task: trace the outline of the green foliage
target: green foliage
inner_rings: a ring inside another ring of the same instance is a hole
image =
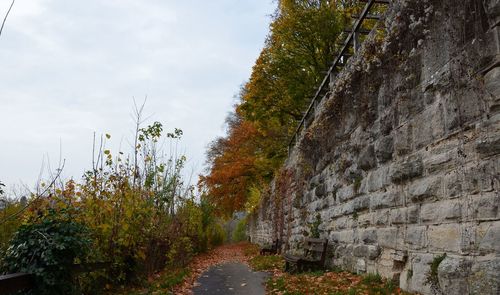
[[[374,274],[370,273],[371,274],[365,274],[367,275],[363,276],[362,282],[365,284],[378,284],[382,283],[382,279],[379,273]]]
[[[248,197],[245,205],[245,209],[248,214],[253,213],[257,207],[260,201],[261,197],[261,192],[257,186],[252,186],[249,190]]]
[[[73,264],[78,261],[84,261],[87,255],[91,241],[88,236],[88,229],[80,223],[74,221],[69,211],[65,210],[57,211],[49,210],[47,215],[42,216],[20,227],[12,240],[4,258],[4,270],[8,272],[23,272],[35,274],[37,288],[33,290],[31,294],[72,294],[78,291],[72,281],[71,270]]]
[[[322,216],[318,213],[315,218],[315,221],[309,225],[310,229],[310,233],[312,238],[320,238],[320,233],[319,226],[320,226],[322,222],[321,217]]]
[[[0,204],[3,205],[3,209],[0,210],[0,220],[2,220],[2,224],[0,226],[0,253],[3,253],[7,249],[9,242],[22,223],[21,217],[13,217],[9,218],[7,217],[12,216],[21,210],[22,207],[20,202],[11,201],[4,199],[0,199]]]
[[[358,193],[361,186],[361,181],[362,183],[363,178],[362,176],[358,176],[354,179],[353,183],[353,187],[354,191],[356,194]]]
[[[42,279],[40,294],[44,292],[59,292],[55,282],[61,282],[60,293],[70,294],[67,283],[70,279],[67,265],[77,260],[83,261],[84,249],[92,249],[85,258],[86,262],[110,262],[111,268],[79,275],[70,286],[81,289],[84,294],[94,294],[123,285],[144,281],[145,277],[164,269],[176,269],[184,267],[194,255],[224,242],[224,232],[219,220],[215,216],[215,208],[202,197],[201,202],[195,201],[193,187],[185,184],[182,176],[186,158],[173,152],[169,155],[162,150],[164,129],[161,123],[155,122],[145,128],[136,127],[136,144],[130,155],[104,148],[105,144],[95,153],[92,170],[86,171],[81,182],[69,181],[61,187],[54,185],[47,189],[47,195],[32,196],[29,210],[24,211],[19,221],[25,221],[13,242],[23,246],[10,249],[5,260],[8,272],[21,270],[34,273]],[[167,134],[165,139],[171,141],[171,146],[175,146],[182,135],[182,130],[177,129]],[[59,253],[65,253],[66,261],[60,260]],[[107,134],[101,140],[111,140],[111,135]],[[0,228],[2,242],[7,239]],[[60,237],[66,244],[58,245]],[[57,265],[58,269],[52,272],[52,265]],[[15,251],[29,251],[22,255]],[[32,256],[41,261],[33,262]],[[79,225],[83,233],[78,232]],[[57,250],[50,250],[53,245]]]
[[[439,289],[438,270],[439,266],[444,259],[445,259],[447,255],[445,252],[444,254],[437,256],[436,255],[430,264],[430,269],[426,277],[426,284],[429,284],[436,293]]]
[[[238,222],[234,231],[233,230],[232,239],[233,242],[237,242],[246,241],[247,237],[246,233],[246,229],[247,223],[246,218],[244,218],[239,221]]]
[[[358,211],[356,211],[358,210],[354,211],[352,216],[353,220],[357,221],[359,217]]]
[[[249,263],[252,269],[256,271],[271,271],[276,269],[280,269],[280,270],[284,268],[284,260],[282,256],[276,255],[258,255],[249,260]]]
[[[164,273],[164,274],[161,278],[162,283],[161,281],[160,287],[163,289],[167,289],[168,290],[177,285],[180,284],[189,273],[188,269],[182,268],[181,269],[177,269],[172,271],[168,271]]]
[[[227,119],[227,135],[212,142],[207,151],[207,161],[209,173],[201,178],[200,184],[207,189],[207,195],[222,208],[224,215],[231,216],[233,212],[245,209],[250,212],[254,211],[265,188],[273,178],[287,155],[287,145],[313,95],[324,77],[324,73],[329,67],[337,47],[336,41],[344,26],[343,5],[337,1],[326,1],[304,0],[299,1],[279,0],[277,10],[273,15],[267,40],[253,68],[250,79],[241,89],[239,95],[240,101]]]
[[[174,240],[167,255],[168,259],[169,265],[173,267],[182,267],[187,265],[191,259],[194,253],[192,242],[189,237],[184,236]]]

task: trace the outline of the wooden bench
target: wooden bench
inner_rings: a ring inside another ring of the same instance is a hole
[[[275,240],[274,240],[272,245],[269,247],[263,247],[260,251],[260,255],[264,255],[268,254],[270,255],[274,255],[279,253],[281,249],[281,240],[277,239]]]
[[[328,241],[327,239],[306,238],[304,242],[304,256],[296,256],[288,254],[284,254],[285,264],[285,271],[292,271],[292,266],[295,266],[296,271],[301,272],[307,270],[323,269],[324,267],[326,256]]]

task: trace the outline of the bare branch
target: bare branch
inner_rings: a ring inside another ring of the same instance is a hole
[[[56,183],[62,172],[65,164],[65,159],[62,164],[62,166],[57,169],[57,173],[56,175],[50,183],[50,184],[46,186],[46,187],[42,193],[35,195],[37,196],[17,212],[12,214],[0,221],[0,225],[4,224],[5,223],[11,219],[14,218],[18,216],[28,208],[35,202],[39,199]]]
[[[15,0],[13,0],[3,20],[2,24],[0,28],[0,37],[1,35],[6,21],[13,6],[15,2]]]

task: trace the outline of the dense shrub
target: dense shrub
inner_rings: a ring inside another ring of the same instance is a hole
[[[12,240],[4,258],[4,269],[8,272],[22,272],[35,274],[36,288],[29,293],[34,294],[72,294],[78,291],[72,279],[71,273],[72,267],[75,262],[83,261],[87,256],[90,244],[87,228],[80,223],[73,221],[70,213],[66,210],[57,211],[49,210],[47,214],[38,217],[27,224],[21,226]]]
[[[239,221],[238,222],[235,229],[233,233],[232,240],[235,242],[239,242],[244,241],[247,239],[246,230],[246,224],[247,226],[246,218],[244,218]]]

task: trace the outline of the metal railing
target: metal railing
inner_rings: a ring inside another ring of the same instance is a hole
[[[354,53],[357,53],[361,45],[359,36],[363,34],[368,34],[372,31],[362,28],[363,22],[367,19],[372,19],[379,20],[381,15],[374,14],[370,14],[371,9],[377,4],[387,5],[390,4],[390,0],[359,0],[366,3],[360,14],[351,16],[356,20],[352,28],[344,30],[348,35],[343,44],[331,67],[330,67],[316,92],[312,100],[288,145],[288,154],[290,154],[297,141],[299,140],[302,129],[307,127],[307,122],[316,109],[319,104],[329,93],[330,84],[334,82],[337,74],[337,67],[341,67],[345,65],[351,54],[349,54],[349,50],[352,46]]]

